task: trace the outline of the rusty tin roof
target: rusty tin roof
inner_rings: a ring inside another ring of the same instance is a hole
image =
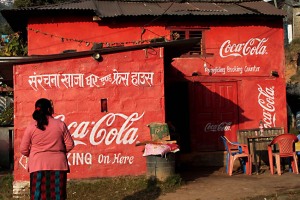
[[[283,16],[286,14],[281,10],[276,8],[272,5],[263,1],[239,1],[235,0],[221,1],[195,1],[183,2],[155,1],[157,2],[149,1],[99,1],[87,0],[85,1],[81,1],[70,3],[66,3],[23,8],[17,9],[3,10],[2,12],[6,17],[10,11],[10,13],[24,13],[22,12],[30,13],[40,11],[60,11],[62,12],[67,10],[80,11],[92,11],[99,15],[99,17],[103,18],[123,16],[138,16],[149,15],[153,16],[164,15],[175,15],[179,16],[188,15],[260,15],[276,15]]]
[[[180,2],[162,1],[108,1],[86,0],[84,1],[79,1],[68,3],[57,4],[23,8],[2,10],[1,13],[15,30],[26,24],[26,21],[29,16],[53,16],[53,15],[70,13],[95,15],[103,19],[106,18],[127,17],[150,16],[175,16],[179,17],[184,16],[228,16],[232,15],[247,16],[277,16],[282,17],[286,14],[281,10],[276,8],[272,5],[263,1],[221,0],[200,0]]]

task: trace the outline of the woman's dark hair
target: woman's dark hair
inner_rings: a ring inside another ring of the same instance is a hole
[[[45,99],[46,98],[42,98],[38,100],[37,100],[35,104],[35,110],[32,115],[33,119],[37,121],[37,128],[41,130],[45,130],[45,126],[49,125],[48,124],[48,116],[52,116],[53,112],[53,108],[51,100]]]

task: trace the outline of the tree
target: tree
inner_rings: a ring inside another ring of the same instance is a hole
[[[27,45],[25,41],[21,38],[19,33],[13,33],[15,34],[10,34],[8,37],[8,41],[6,44],[5,42],[3,46],[0,50],[0,56],[23,56],[27,55]]]
[[[27,54],[27,45],[26,41],[22,38],[20,33],[13,33],[12,30],[9,25],[6,21],[2,16],[0,13],[0,34],[10,35],[8,37],[8,43],[4,43],[3,39],[1,42],[0,56],[26,56]],[[15,0],[13,6],[13,7],[18,8],[43,5],[59,3],[66,2],[70,2],[70,0]],[[8,9],[10,7],[0,3],[0,10],[4,9]]]

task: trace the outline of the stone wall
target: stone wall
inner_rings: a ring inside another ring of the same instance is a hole
[[[27,199],[29,198],[30,190],[30,183],[29,181],[26,181],[22,182],[14,182],[13,185],[13,198],[16,199]]]

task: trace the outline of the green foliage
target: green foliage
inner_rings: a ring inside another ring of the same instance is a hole
[[[16,8],[27,7],[31,6],[31,0],[15,0],[13,6],[14,7]]]
[[[27,55],[27,46],[23,39],[22,38],[19,33],[15,33],[10,35],[9,36],[9,42],[4,44],[4,45],[0,50],[0,56],[23,56]]]
[[[14,110],[13,106],[12,106],[5,108],[3,112],[0,113],[0,126],[12,125],[13,124],[13,120]]]
[[[297,58],[297,53],[299,53],[300,51],[300,38],[296,38],[298,39],[294,39],[285,49],[286,60],[287,64],[288,64],[295,61]]]
[[[300,71],[297,71],[295,75],[294,73],[294,75],[290,77],[290,80],[293,82],[300,82]]]

